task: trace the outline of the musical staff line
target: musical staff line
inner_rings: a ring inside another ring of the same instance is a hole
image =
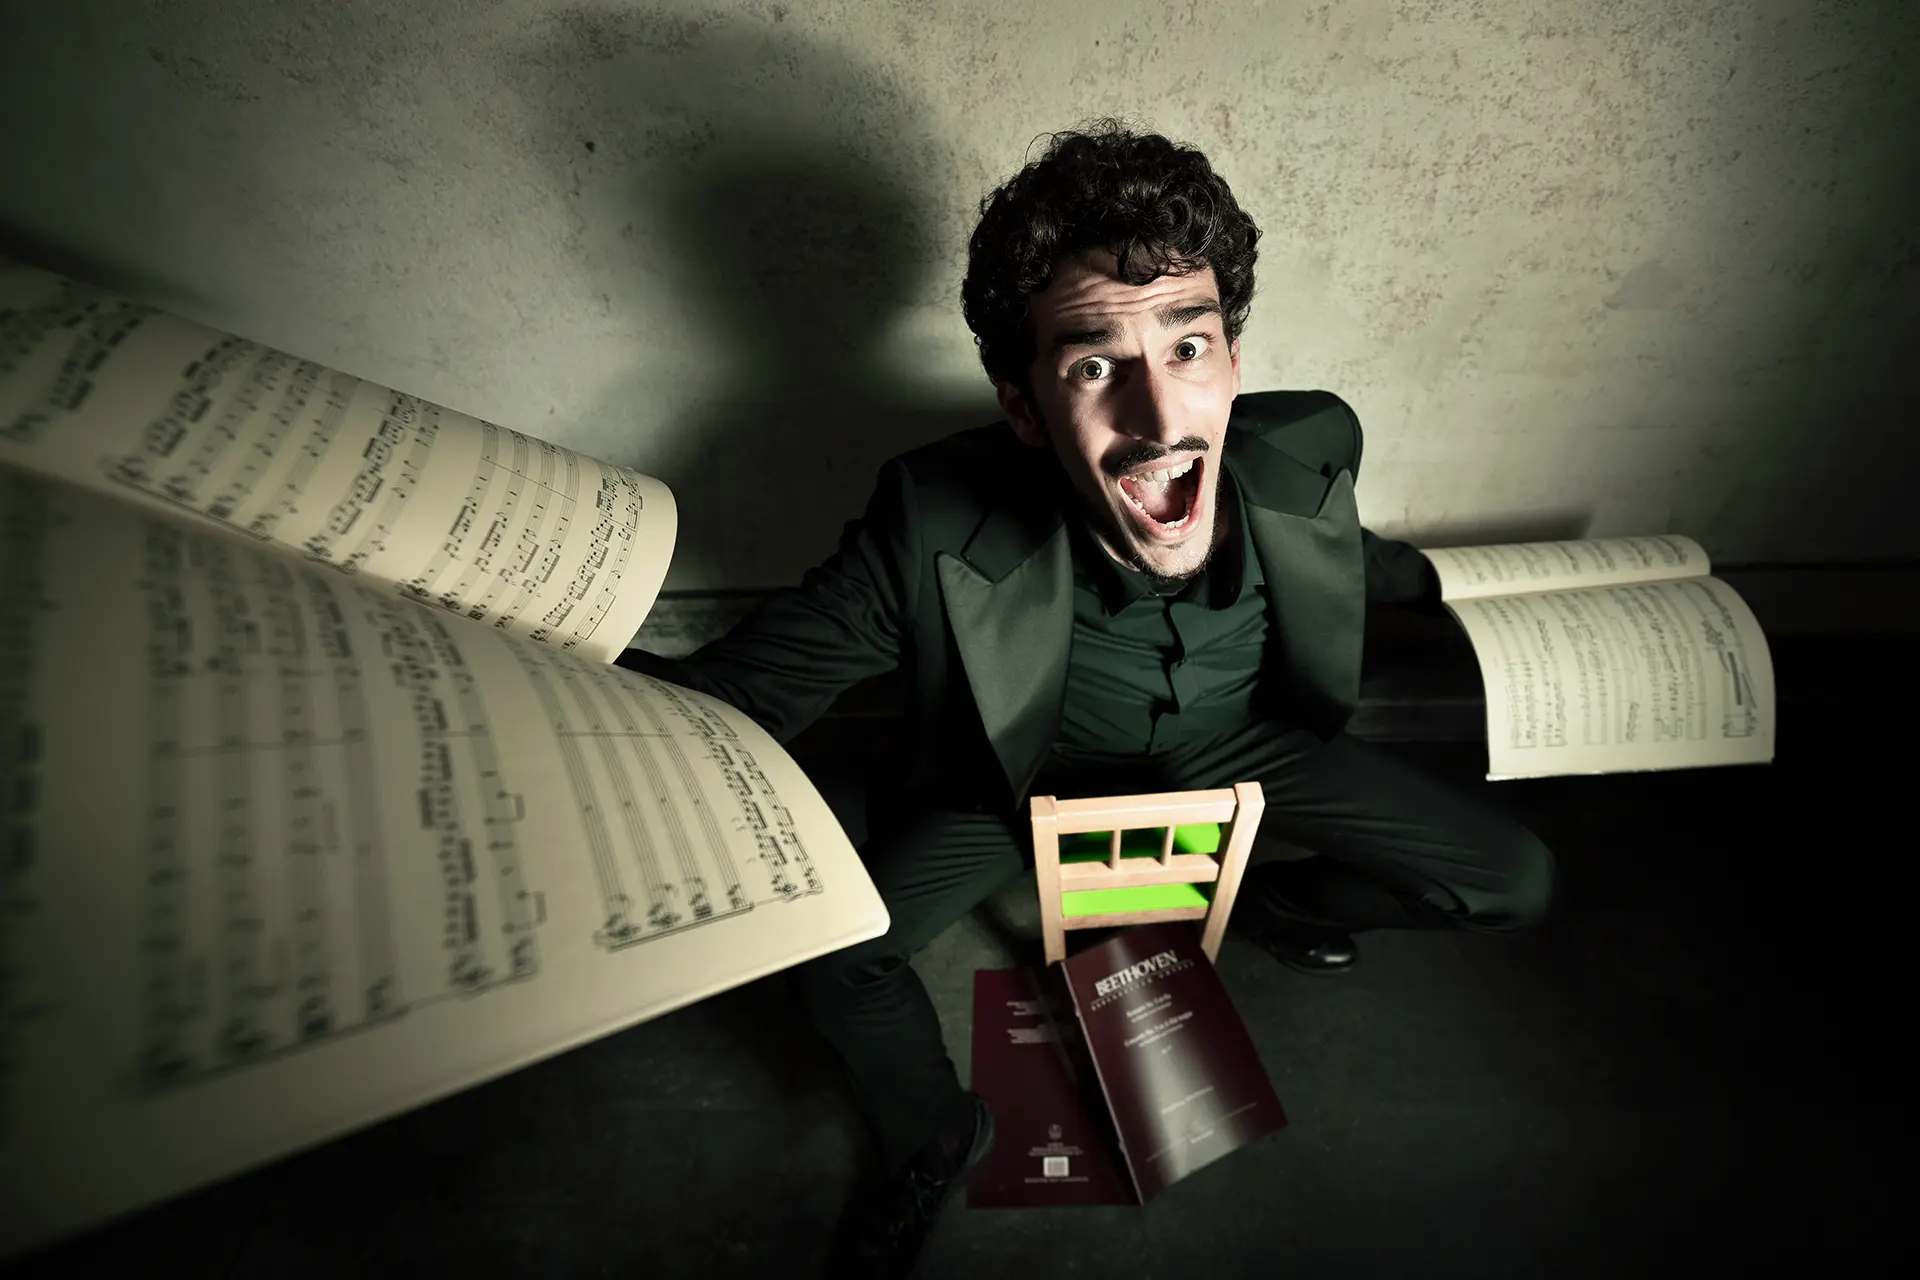
[[[637,629],[662,578],[675,524],[671,496],[657,482],[495,423],[32,269],[0,263],[0,455],[44,474],[206,520],[351,575],[364,574],[416,601],[608,661]]]
[[[25,307],[0,306],[0,381],[33,368],[24,381],[27,398],[9,414],[0,406],[0,439],[22,444],[32,444],[59,419],[83,408],[97,388],[97,374],[110,355],[130,336],[158,314],[154,309],[125,300],[100,296],[69,281],[62,281],[42,303]]]
[[[1753,736],[1763,723],[1755,702],[1750,660],[1737,622],[1704,578],[1471,600],[1465,603],[1494,642],[1507,710],[1506,743],[1517,750],[1644,743],[1660,744]],[[1713,701],[1706,681],[1719,680],[1719,723],[1709,722]]]
[[[673,687],[649,680],[635,681],[568,655],[525,649],[516,652],[556,742],[601,899],[594,942],[612,951],[777,902],[791,901],[823,890],[822,881],[796,830],[793,816],[758,763],[723,720],[685,701]],[[730,850],[729,829],[750,836],[756,855],[745,868]]]
[[[158,1091],[300,1050],[442,999],[464,997],[536,974],[542,908],[520,865],[515,832],[522,806],[502,774],[478,687],[441,620],[392,599],[241,544],[149,521],[143,582],[149,657],[148,819],[140,946],[144,978],[138,1087]],[[428,945],[394,936],[394,876],[418,874],[389,864],[390,850],[378,833],[385,796],[370,730],[369,678],[383,676],[411,713],[416,770],[410,790],[430,839],[440,900],[437,937]],[[353,637],[356,613],[374,626],[384,652],[363,655]]]

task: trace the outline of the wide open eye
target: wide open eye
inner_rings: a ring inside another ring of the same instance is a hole
[[[1104,357],[1093,356],[1077,362],[1069,369],[1069,375],[1072,380],[1087,382],[1096,382],[1109,378],[1113,371],[1113,362]]]
[[[1173,350],[1176,360],[1183,362],[1190,362],[1198,359],[1210,350],[1211,342],[1207,336],[1198,334],[1187,336],[1175,344]]]

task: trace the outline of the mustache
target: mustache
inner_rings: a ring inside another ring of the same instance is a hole
[[[1146,442],[1142,442],[1102,461],[1102,469],[1112,477],[1117,478],[1148,463],[1175,453],[1197,452],[1203,454],[1207,452],[1210,446],[1205,438],[1195,435],[1190,435],[1177,441],[1169,447]]]

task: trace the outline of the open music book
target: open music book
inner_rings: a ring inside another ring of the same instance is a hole
[[[1485,684],[1490,780],[1770,762],[1774,753],[1776,701],[1768,642],[1751,610],[1728,584],[1710,575],[1708,556],[1692,538],[1665,535],[1424,550],[1442,585],[1442,598],[1473,644]]]
[[[39,271],[0,261],[0,1256],[21,1252],[125,1211],[357,1128],[636,1022],[886,930],[887,914],[856,853],[813,786],[778,745],[734,708],[609,664],[637,629],[663,581],[676,530],[673,497],[658,481]]]

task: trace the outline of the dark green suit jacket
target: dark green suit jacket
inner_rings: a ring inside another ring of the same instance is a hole
[[[1056,468],[1002,424],[957,433],[885,463],[865,515],[847,526],[837,553],[721,638],[678,663],[631,662],[737,706],[784,743],[820,717],[840,693],[865,678],[900,667],[908,690],[908,731],[894,784],[936,803],[1011,812],[1020,806],[1057,733],[1070,648],[1073,572]],[[1285,719],[1329,739],[1344,726],[1358,701],[1365,613],[1368,603],[1435,603],[1438,584],[1423,556],[1406,543],[1379,538],[1360,527],[1352,489],[1362,452],[1359,423],[1344,401],[1326,392],[1266,392],[1237,398],[1224,444],[1224,464],[1240,482],[1251,537],[1268,584]]]

